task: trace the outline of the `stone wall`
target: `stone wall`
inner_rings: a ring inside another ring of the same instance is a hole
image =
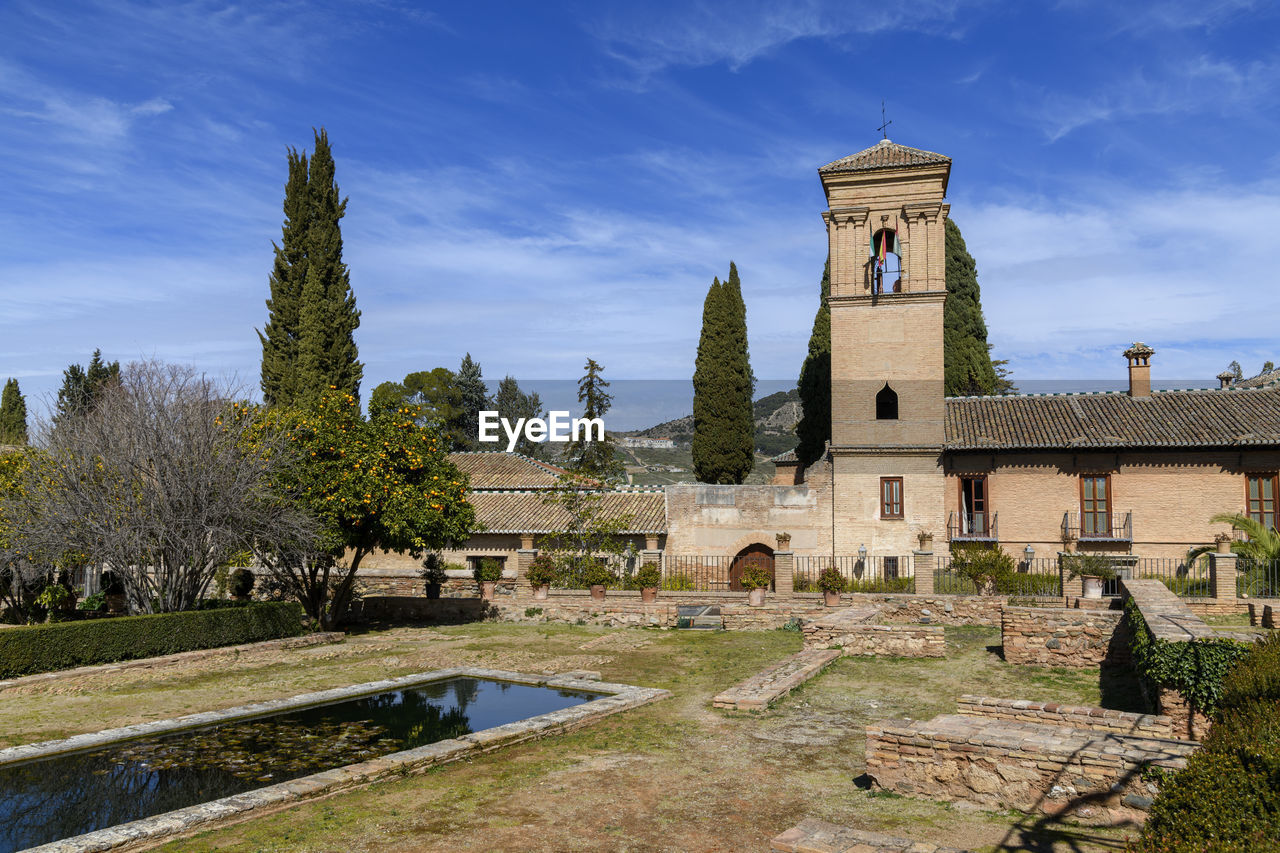
[[[1156,738],[1172,738],[1172,719],[1164,715],[1139,714],[1085,706],[1077,706],[978,696],[965,694],[957,700],[958,714],[1023,722],[1033,722]]]
[[[676,627],[679,605],[714,605],[720,608],[724,628],[730,630],[764,630],[782,627],[794,619],[805,620],[815,618],[824,612],[821,603],[812,604],[767,597],[762,607],[749,607],[745,594],[679,593],[660,593],[655,604],[642,604],[638,593],[609,591],[604,601],[596,601],[586,594],[552,592],[547,600],[534,600],[529,598],[496,600],[494,617],[506,621],[550,621],[612,626],[647,626]]]
[[[1002,612],[1001,627],[1004,659],[1009,663],[1076,668],[1129,663],[1129,648],[1124,636],[1116,633],[1123,620],[1123,612],[1102,610],[1006,606]]]
[[[844,656],[944,657],[946,649],[945,633],[941,626],[921,626],[862,624],[835,628],[818,628],[804,627],[806,648],[839,648]]]
[[[1275,605],[1269,604],[1262,604],[1258,602],[1250,602],[1248,605],[1251,626],[1272,629],[1276,628],[1275,609]]]
[[[915,623],[949,625],[1000,625],[1002,610],[1010,600],[1007,596],[947,595],[918,596],[905,594],[855,594],[842,596],[842,603],[857,606],[878,606],[881,612],[879,622],[884,623]],[[1061,597],[1046,597],[1035,601],[1043,601],[1046,606],[1061,606]]]

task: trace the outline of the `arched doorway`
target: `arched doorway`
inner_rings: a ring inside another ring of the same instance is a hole
[[[771,579],[769,589],[773,591],[774,557],[773,549],[760,543],[755,543],[744,548],[735,555],[729,571],[729,590],[734,591],[742,591],[741,578],[744,570],[750,565],[758,565],[763,567],[768,573]]]

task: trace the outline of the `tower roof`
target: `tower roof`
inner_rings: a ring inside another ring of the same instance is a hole
[[[872,147],[829,163],[819,168],[819,174],[831,174],[928,165],[950,164],[951,159],[945,155],[901,145],[885,139]]]

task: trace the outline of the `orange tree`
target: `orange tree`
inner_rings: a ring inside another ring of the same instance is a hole
[[[308,614],[326,629],[339,621],[349,603],[360,562],[376,549],[419,556],[425,551],[439,549],[468,538],[475,526],[475,513],[467,498],[468,480],[447,457],[448,444],[434,428],[417,425],[415,409],[407,407],[378,411],[365,420],[353,395],[332,389],[307,408],[269,410],[262,419],[265,433],[282,432],[291,459],[276,483],[278,491],[303,507],[320,523],[318,535],[276,541],[258,549],[258,558],[282,587],[300,600]]]

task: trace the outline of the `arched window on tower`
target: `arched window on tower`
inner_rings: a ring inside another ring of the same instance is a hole
[[[898,395],[887,383],[876,395],[876,420],[898,420]]]
[[[872,292],[878,294],[891,292],[897,293],[902,291],[901,246],[897,232],[893,229],[883,227],[872,235],[871,248]]]

